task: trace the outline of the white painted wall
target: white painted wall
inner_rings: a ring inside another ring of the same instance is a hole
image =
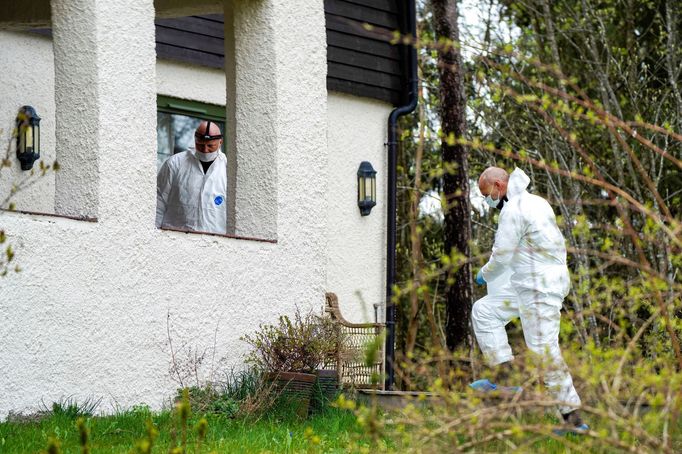
[[[157,60],[156,69],[156,81],[158,94],[212,104],[225,105],[225,95],[226,91],[225,75],[222,70],[172,61]]]
[[[6,153],[18,109],[25,104],[32,105],[41,117],[41,159],[47,164],[53,163],[56,158],[55,127],[55,92],[53,47],[51,38],[31,33],[0,31],[0,64],[3,70],[0,74],[0,141],[2,157]],[[225,105],[225,76],[223,71],[205,67],[157,59],[156,68],[157,93],[165,95],[212,104]],[[34,182],[11,198],[17,209],[45,213],[55,213],[55,174],[51,172],[41,178],[21,170],[19,161],[15,157],[15,146],[12,142],[10,161],[13,166],[0,170],[0,202],[8,195],[12,185],[23,182],[28,178]],[[84,126],[78,133],[88,133]],[[38,161],[33,167],[38,168]]]
[[[47,164],[52,164],[56,158],[55,145],[55,126],[54,69],[52,43],[50,38],[32,34],[0,31],[0,100],[0,156],[5,157],[18,111],[24,105],[30,105],[34,107],[41,118],[41,159]],[[11,167],[0,169],[0,203],[8,195],[12,186],[30,180],[35,181],[31,186],[18,193],[12,200],[18,209],[54,213],[54,191],[55,177],[52,173],[40,178],[30,176],[30,171],[22,171],[15,153],[15,143],[12,143],[10,157]],[[34,168],[38,170],[39,162],[35,162]]]
[[[319,60],[325,58],[325,41],[316,49],[308,48],[313,54],[304,57],[302,48],[296,53],[284,47],[292,42],[286,35],[292,34],[290,27],[297,13],[281,6],[282,14],[289,17],[283,20],[263,6],[270,3],[277,9],[277,2],[256,2],[237,0],[227,0],[225,11],[225,61],[228,90],[228,115],[227,122],[229,134],[228,149],[237,150],[236,154],[228,155],[227,177],[229,186],[235,183],[234,197],[228,206],[234,212],[228,215],[228,230],[238,235],[276,239],[278,234],[278,202],[275,196],[278,188],[278,173],[281,167],[276,153],[278,140],[290,141],[289,130],[285,125],[289,121],[300,121],[301,115],[293,108],[308,100],[307,95],[300,99],[284,99],[275,87],[285,87],[301,77],[301,83],[312,78],[319,84],[320,74],[303,75],[300,67],[290,66],[301,63],[307,57]],[[317,43],[317,30],[296,29],[297,40],[306,37]],[[299,16],[308,12],[311,17],[319,14],[320,4],[311,2],[307,8],[299,11]],[[293,112],[290,119],[282,115],[282,110]],[[271,43],[273,46],[262,46],[263,42]],[[291,55],[285,59],[281,55]]]
[[[354,322],[374,321],[374,304],[382,305],[379,315],[382,321],[385,296],[386,232],[386,179],[387,153],[386,149],[387,119],[391,109],[391,105],[377,101],[335,93],[329,93],[327,114],[329,158],[328,162],[329,174],[328,191],[330,195],[327,213],[328,221],[327,290],[337,294],[341,310],[347,319]],[[361,161],[369,161],[377,172],[377,204],[368,216],[361,216],[357,203],[357,171]]]
[[[240,336],[296,308],[322,310],[325,290],[338,293],[345,316],[352,320],[372,319],[372,303],[383,301],[384,277],[385,169],[383,145],[388,104],[327,93],[324,16],[321,2],[314,0],[264,0],[256,14],[269,20],[249,22],[249,26],[286,30],[285,34],[264,30],[259,48],[276,58],[268,94],[249,92],[248,105],[272,113],[253,117],[272,122],[259,128],[272,131],[276,184],[276,244],[157,230],[154,225],[156,93],[215,103],[226,91],[222,72],[166,62],[153,62],[153,12],[150,0],[123,0],[114,3],[98,3],[96,27],[126,31],[99,37],[96,116],[98,135],[94,142],[99,164],[95,182],[99,222],[92,223],[47,216],[0,213],[0,227],[7,232],[23,271],[0,279],[0,390],[0,420],[11,411],[30,411],[68,396],[78,400],[103,397],[102,411],[146,403],[158,409],[179,385],[169,377],[168,319],[178,358],[186,359],[188,349],[209,352],[201,373],[208,379],[214,358],[228,365],[240,366],[247,349]],[[369,217],[360,218],[356,202],[356,173],[360,160],[370,160],[378,171],[378,203]],[[44,149],[54,149],[54,129],[49,131],[50,118],[55,114],[53,83],[42,79],[33,104],[45,118]],[[50,53],[50,40],[23,34],[1,33],[0,49],[19,49]],[[41,198],[54,199],[54,184],[27,195],[27,209],[51,212],[52,205],[38,205]],[[15,114],[6,110],[22,87],[5,88],[4,74],[0,94],[0,115],[4,122]],[[360,315],[354,292],[360,290],[368,305],[368,318]],[[27,67],[13,59],[3,71],[25,72]],[[49,57],[39,71],[50,73]],[[301,33],[289,33],[293,19]],[[136,52],[125,51],[134,44]]]

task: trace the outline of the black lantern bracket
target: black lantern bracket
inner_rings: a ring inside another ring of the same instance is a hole
[[[29,106],[24,106],[20,109],[16,119],[16,155],[21,164],[21,169],[24,171],[31,170],[35,161],[40,158],[40,118],[33,107]]]

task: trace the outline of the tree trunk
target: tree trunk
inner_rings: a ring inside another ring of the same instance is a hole
[[[456,138],[464,136],[466,124],[466,100],[464,92],[464,71],[459,46],[458,9],[457,0],[432,0],[435,34],[441,44],[438,50],[438,62],[441,81],[440,90],[440,112],[443,135],[441,151],[444,169],[443,186],[446,202],[444,217],[444,253],[452,256],[470,258],[471,221],[470,216],[471,210],[469,198],[468,153],[467,148],[452,141],[452,135]],[[446,291],[446,332],[447,348],[453,350],[470,344],[470,318],[472,301],[472,275],[470,262],[462,260],[465,264],[453,268]]]
[[[419,118],[419,139],[417,143],[414,164],[415,174],[413,187],[410,193],[410,205],[409,218],[412,285],[408,286],[410,297],[410,311],[407,328],[405,348],[405,354],[409,357],[414,351],[416,344],[419,325],[419,311],[421,306],[419,300],[419,290],[422,285],[421,276],[422,278],[423,260],[421,236],[418,226],[419,218],[419,203],[422,191],[421,171],[425,140],[425,115],[423,102],[419,102],[417,107]],[[418,89],[418,100],[423,101],[423,92],[421,84]]]

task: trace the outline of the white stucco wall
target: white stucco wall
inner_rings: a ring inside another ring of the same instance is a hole
[[[34,107],[41,118],[41,159],[47,164],[52,164],[56,158],[55,145],[55,120],[54,74],[52,39],[34,34],[0,31],[0,118],[0,154],[4,159],[11,136],[18,110],[24,105],[30,105]],[[25,182],[29,179],[36,182],[19,192],[12,199],[18,209],[53,213],[54,209],[54,190],[55,178],[53,172],[41,178],[30,176],[30,171],[22,171],[19,162],[16,158],[15,143],[12,142],[10,157],[11,167],[0,169],[0,201],[4,200],[14,184]],[[38,171],[39,161],[33,167]]]
[[[322,309],[326,280],[326,211],[327,153],[325,28],[322,3],[310,0],[276,0],[259,2],[271,19],[267,26],[284,32],[263,34],[272,38],[259,44],[276,56],[278,74],[266,97],[249,99],[254,106],[274,99],[277,184],[276,200],[279,217],[276,244],[163,231],[154,228],[155,156],[140,151],[155,148],[155,98],[158,82],[154,73],[153,11],[150,0],[98,3],[95,27],[118,32],[100,34],[97,90],[100,134],[96,140],[100,162],[97,184],[98,222],[90,223],[59,218],[5,213],[0,220],[17,252],[16,260],[25,271],[0,279],[0,339],[4,339],[0,351],[0,418],[12,410],[30,410],[68,395],[80,401],[88,397],[104,397],[102,410],[145,402],[158,408],[177,386],[170,378],[166,320],[170,313],[175,347],[210,348],[217,329],[216,356],[239,366],[247,346],[238,338],[265,321],[274,321],[281,313],[292,313],[295,307]],[[312,190],[300,191],[300,168],[316,169],[306,180]],[[293,18],[304,33],[289,33]]]
[[[226,91],[225,74],[222,70],[170,61],[162,60],[157,60],[156,69],[156,81],[158,94],[212,104],[225,105],[225,95]]]
[[[55,89],[52,38],[31,33],[0,31],[0,63],[4,69],[0,74],[0,98],[2,102],[0,112],[0,140],[2,156],[6,153],[18,109],[23,105],[32,105],[41,117],[41,159],[47,164],[52,164],[56,158],[55,127]],[[225,105],[225,76],[223,71],[210,68],[157,59],[156,70],[157,93],[189,100],[221,105]],[[0,170],[0,202],[8,195],[12,186],[29,178],[34,182],[11,198],[18,210],[55,213],[55,175],[52,171],[42,177],[30,176],[30,172],[21,171],[20,164],[15,155],[15,146],[13,141],[10,156],[11,167]],[[77,133],[88,133],[85,128]],[[33,166],[38,169],[38,162]]]
[[[329,158],[328,163],[329,172],[328,191],[330,195],[327,213],[328,223],[327,290],[337,294],[341,310],[347,320],[355,322],[374,321],[374,304],[383,305],[378,317],[383,317],[383,306],[385,298],[386,230],[386,149],[387,119],[391,109],[391,105],[374,100],[335,93],[329,93],[327,114]],[[369,161],[377,172],[377,204],[368,216],[361,216],[357,203],[357,171],[361,161]]]
[[[229,215],[228,229],[238,235],[252,236],[274,239],[278,238],[278,202],[275,196],[278,185],[279,166],[276,143],[280,138],[293,145],[286,123],[300,121],[302,115],[294,108],[308,101],[307,96],[294,100],[283,100],[278,90],[271,90],[273,86],[288,86],[297,81],[302,71],[296,64],[301,63],[303,49],[297,53],[285,47],[293,42],[281,30],[289,29],[294,21],[299,22],[295,11],[282,9],[283,18],[272,14],[259,2],[227,0],[225,15],[225,62],[228,85],[228,130],[232,133],[228,147],[238,152],[228,156],[228,181],[236,185],[233,211],[235,216]],[[306,21],[303,15],[318,15],[320,3],[311,2],[307,9],[300,10],[301,20]],[[317,30],[297,29],[297,39],[316,39]],[[325,40],[320,48],[307,50],[316,52],[309,57],[318,59],[325,58]],[[318,73],[310,76],[319,78],[317,82],[324,81],[324,76]],[[272,47],[262,47],[263,41],[273,43]],[[284,111],[291,112],[292,118],[283,115]],[[297,54],[283,58],[286,54]],[[278,123],[285,127],[277,128]],[[229,99],[234,91],[234,98]]]
[[[98,222],[93,223],[48,216],[1,213],[0,226],[7,233],[23,271],[0,279],[0,390],[0,420],[11,411],[30,411],[68,396],[77,400],[103,397],[101,410],[108,411],[144,402],[158,409],[179,385],[169,375],[170,354],[167,321],[179,362],[187,358],[188,349],[207,353],[201,372],[205,379],[229,365],[240,366],[247,347],[239,337],[295,308],[322,310],[325,290],[338,293],[345,316],[352,320],[372,319],[373,303],[383,301],[385,231],[385,123],[390,107],[384,103],[327,93],[324,17],[322,3],[316,0],[263,0],[241,10],[241,26],[257,27],[252,32],[264,38],[255,49],[274,57],[264,92],[236,88],[237,103],[242,98],[241,121],[248,121],[248,107],[256,110],[250,130],[270,132],[267,143],[274,148],[268,162],[275,166],[275,223],[277,243],[251,241],[157,230],[154,226],[156,93],[215,103],[227,94],[223,72],[167,62],[154,62],[152,0],[98,1],[95,28],[118,32],[98,34],[96,105],[97,138],[93,138],[99,164],[95,182]],[[356,171],[361,160],[370,160],[378,172],[378,204],[369,217],[360,217],[356,199]],[[1,33],[0,50],[8,43],[49,51],[49,40],[20,34]],[[34,105],[46,119],[55,114],[53,84],[43,81]],[[0,119],[13,116],[6,106],[22,87],[7,88],[0,78]],[[33,196],[54,199],[54,183]],[[367,304],[367,317],[363,316],[355,291],[360,291]],[[15,61],[4,70],[26,71]],[[260,142],[244,140],[239,146],[257,147]],[[28,210],[40,207],[28,195]],[[91,0],[61,0],[73,4]],[[290,33],[292,22],[300,33]]]

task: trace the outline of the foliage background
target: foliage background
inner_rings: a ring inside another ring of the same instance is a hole
[[[453,2],[466,17],[476,8],[478,21],[463,27],[460,42],[435,35],[434,0],[419,1],[418,38],[420,74],[420,110],[402,122],[404,133],[399,163],[399,229],[398,348],[401,360],[399,387],[448,391],[448,381],[465,383],[491,372],[482,367],[476,344],[462,345],[444,360],[446,307],[451,304],[445,290],[455,271],[465,263],[473,263],[474,272],[484,264],[493,241],[497,212],[485,208],[475,193],[479,174],[486,166],[521,167],[532,179],[530,191],[547,199],[553,206],[568,247],[573,286],[564,303],[560,343],[593,427],[594,449],[679,450],[679,434],[682,307],[680,266],[682,262],[681,186],[682,156],[682,47],[680,41],[682,21],[675,1],[593,0],[542,0]],[[449,405],[435,418],[422,415],[420,425],[448,426],[462,437],[455,443],[472,448],[485,437],[454,428],[465,422],[494,438],[527,447],[528,438],[517,444],[512,434],[529,425],[531,408],[551,407],[540,387],[543,366],[526,356],[519,325],[512,322],[508,329],[517,358],[515,383],[534,390],[516,403],[527,415],[494,405],[490,414],[478,407],[475,395],[462,399],[441,391]],[[458,163],[444,161],[442,147],[453,142],[467,147],[471,195],[471,257],[444,248],[444,214],[449,208],[443,186],[444,175],[453,172]],[[438,53],[451,44],[462,52],[463,66],[449,69],[464,72],[467,128],[463,137],[442,129],[441,114],[450,107],[441,103]],[[453,440],[443,430],[433,429],[419,441],[447,447]],[[475,299],[483,295],[486,288],[475,287]],[[545,433],[542,423],[529,432]]]

